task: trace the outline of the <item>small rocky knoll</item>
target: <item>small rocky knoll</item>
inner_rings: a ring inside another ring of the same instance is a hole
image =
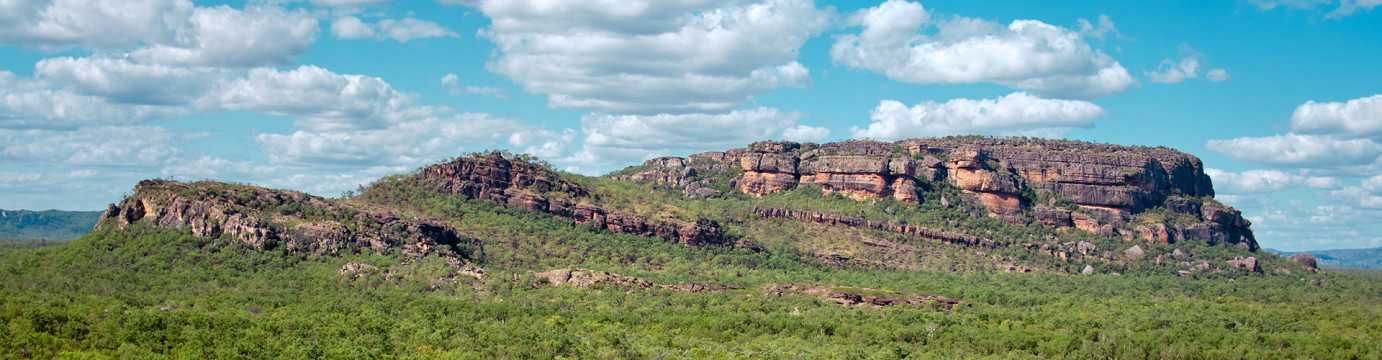
[[[417,180],[426,188],[431,188],[450,195],[487,200],[533,211],[543,212],[574,220],[577,224],[587,224],[619,233],[668,239],[687,245],[722,244],[726,242],[716,221],[701,219],[693,222],[676,220],[660,220],[601,207],[597,198],[579,185],[564,181],[554,172],[531,162],[508,159],[499,153],[459,158],[422,169]]]
[[[399,218],[391,213],[360,208],[349,204],[297,192],[207,181],[188,183],[165,180],[144,180],[136,186],[133,194],[118,204],[109,204],[97,226],[114,226],[122,228],[139,222],[157,227],[188,230],[196,236],[215,237],[225,234],[238,238],[258,249],[269,249],[281,246],[298,253],[332,254],[352,248],[367,248],[380,254],[394,248],[401,248],[405,255],[416,257],[432,254],[444,257],[457,266],[480,246],[478,240],[463,238],[442,223],[431,221]]]
[[[745,148],[697,154],[684,158],[657,158],[622,173],[614,179],[654,181],[684,187],[687,197],[713,196],[705,173],[742,171],[729,185],[747,194],[760,196],[808,184],[819,185],[825,193],[838,193],[857,199],[895,198],[902,202],[921,203],[916,189],[923,184],[947,184],[968,194],[993,217],[1017,225],[1037,224],[1059,228],[1077,229],[1103,235],[1163,243],[1194,239],[1214,244],[1231,242],[1256,252],[1258,246],[1248,222],[1239,211],[1214,201],[1212,184],[1199,158],[1167,148],[1138,147],[1056,140],[965,136],[934,139],[912,139],[892,143],[864,140],[822,144],[767,141],[755,143]]]

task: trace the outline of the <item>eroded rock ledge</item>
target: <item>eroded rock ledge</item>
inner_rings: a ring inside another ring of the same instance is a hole
[[[798,211],[786,209],[753,207],[750,212],[757,215],[770,218],[781,218],[835,225],[840,225],[886,231],[937,240],[947,243],[974,246],[984,246],[993,248],[1006,246],[1006,244],[992,240],[980,238],[968,235],[905,225],[892,224],[859,218],[811,211]]]

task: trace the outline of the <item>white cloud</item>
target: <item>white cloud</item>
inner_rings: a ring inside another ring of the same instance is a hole
[[[1198,79],[1201,69],[1209,63],[1203,54],[1186,44],[1182,43],[1179,48],[1180,58],[1178,62],[1170,59],[1164,59],[1159,65],[1155,72],[1144,72],[1152,83],[1179,83],[1189,79]],[[1229,73],[1223,69],[1212,69],[1205,76],[1210,80],[1216,82],[1229,80]]]
[[[303,164],[342,167],[378,166],[418,166],[430,161],[458,154],[465,146],[495,143],[514,133],[531,127],[525,121],[486,114],[462,113],[445,116],[433,115],[404,119],[383,128],[311,131],[297,131],[291,134],[261,134],[256,137],[272,163]]]
[[[1204,171],[1212,178],[1215,186],[1216,193],[1237,194],[1263,193],[1280,191],[1303,186],[1320,189],[1338,189],[1342,183],[1337,179],[1330,177],[1321,177],[1297,175],[1275,170],[1249,170],[1238,173],[1226,172],[1218,169],[1208,168]]]
[[[338,74],[312,65],[305,65],[291,70],[283,71],[267,68],[252,69],[245,78],[231,80],[215,89],[198,101],[198,107],[205,110],[244,110],[270,114],[296,117],[295,127],[316,131],[382,128],[405,118],[432,110],[412,105],[414,96],[400,92],[381,79],[371,76]]]
[[[446,74],[440,79],[440,83],[448,89],[448,93],[452,95],[469,94],[473,94],[504,99],[508,97],[507,92],[503,89],[495,87],[486,87],[463,85],[459,82],[458,76],[454,74]]]
[[[1314,134],[1326,134],[1349,138],[1374,137],[1382,136],[1382,94],[1351,100],[1345,102],[1330,102],[1318,103],[1310,100],[1297,108],[1292,116],[1291,129],[1296,132]]]
[[[75,165],[91,167],[151,167],[169,163],[177,158],[181,152],[172,142],[190,135],[175,130],[158,127],[129,126],[86,127],[75,131],[33,130],[16,130],[0,129],[0,159],[8,163],[18,163],[48,165]]]
[[[1093,37],[1103,40],[1107,34],[1112,33],[1117,38],[1121,38],[1122,35],[1107,15],[1100,15],[1097,20],[1097,23],[1092,23],[1087,20],[1082,18],[1078,20],[1080,27],[1080,33],[1088,37]]]
[[[347,39],[390,39],[400,42],[407,42],[415,39],[439,37],[459,37],[459,34],[434,22],[410,18],[405,18],[400,20],[388,19],[381,20],[374,24],[366,24],[358,18],[350,16],[346,16],[333,21],[331,31],[335,37]]]
[[[784,129],[782,138],[789,141],[804,142],[818,142],[826,140],[829,136],[830,132],[827,128],[821,127],[815,127],[804,125],[799,125]]]
[[[560,133],[542,129],[532,129],[513,133],[508,140],[509,144],[518,148],[523,148],[522,152],[544,159],[554,159],[567,153],[567,149],[575,139],[577,132],[572,129],[565,129]]]
[[[147,63],[190,66],[245,67],[268,65],[292,65],[294,57],[306,51],[319,35],[318,20],[303,11],[288,12],[276,7],[249,7],[244,10],[222,6],[211,8],[195,8],[189,21],[190,25],[179,34],[177,41],[157,42],[152,45],[134,50],[129,54],[132,59]]]
[[[1206,78],[1214,82],[1219,82],[1226,81],[1231,79],[1231,75],[1225,70],[1220,68],[1211,69],[1206,75]]]
[[[338,38],[349,39],[356,39],[375,38],[377,35],[373,28],[365,24],[358,18],[351,16],[347,16],[334,20],[331,25],[331,31],[333,35]]]
[[[1376,162],[1382,153],[1382,146],[1368,139],[1341,140],[1326,136],[1287,134],[1265,137],[1244,137],[1226,140],[1209,140],[1205,145],[1209,150],[1222,153],[1234,159],[1272,166],[1288,168],[1307,168],[1320,169],[1370,165]]]
[[[1066,129],[1074,127],[1091,127],[1094,119],[1107,114],[1101,107],[1085,101],[1043,99],[1020,91],[995,99],[953,99],[943,103],[928,101],[909,107],[895,100],[884,100],[873,110],[871,116],[872,122],[865,128],[851,127],[853,137],[883,140],[965,134],[1011,135],[1024,134],[1034,134],[1057,135]]]
[[[1377,175],[1364,180],[1360,183],[1361,187],[1373,193],[1382,193],[1382,175]]]
[[[1326,15],[1327,18],[1339,18],[1351,15],[1360,10],[1365,11],[1369,11],[1373,8],[1382,5],[1382,0],[1342,0],[1340,3],[1340,7]]]
[[[558,162],[587,166],[603,167],[632,165],[649,158],[739,147],[760,140],[785,138],[787,130],[795,129],[791,135],[802,135],[801,128],[794,127],[803,114],[795,112],[782,112],[777,109],[761,107],[753,110],[735,111],[725,114],[663,114],[647,116],[635,115],[588,115],[582,118],[583,150]]]
[[[602,2],[581,0],[493,0],[473,2],[492,21],[480,34],[497,44],[499,57],[490,64],[490,70],[508,77],[532,93],[547,94],[549,106],[613,113],[655,114],[659,113],[720,112],[738,108],[762,92],[784,86],[803,86],[811,82],[807,69],[795,61],[800,46],[828,25],[831,13],[817,9],[810,0],[771,0],[734,2],[728,5],[703,0]]]
[[[1382,209],[1382,196],[1377,195],[1377,193],[1360,187],[1349,186],[1339,190],[1331,191],[1330,194],[1335,200],[1354,206],[1371,209]]]
[[[184,113],[182,109],[171,108],[158,106],[111,104],[99,97],[78,94],[70,90],[62,89],[53,89],[42,81],[20,78],[7,71],[0,71],[0,127],[12,129],[69,129],[91,124],[106,125],[123,125],[139,123],[155,118],[175,116]]]
[[[153,105],[183,105],[195,100],[226,73],[215,69],[200,68],[194,69],[157,65],[132,63],[127,58],[97,57],[77,58],[59,57],[46,59],[37,63],[34,70],[36,75],[66,86],[83,94],[101,97],[115,103],[123,103]]]
[[[1291,9],[1313,9],[1320,5],[1339,3],[1339,6],[1329,13],[1325,14],[1326,18],[1334,19],[1349,16],[1359,11],[1369,11],[1373,8],[1382,5],[1382,0],[1342,0],[1338,1],[1332,0],[1246,0],[1262,10],[1270,10],[1277,7],[1283,7]]]
[[[1109,56],[1090,47],[1081,33],[1033,20],[1017,20],[1005,26],[989,21],[957,16],[937,22],[920,5],[900,0],[890,0],[878,6],[861,10],[850,17],[850,23],[864,27],[859,35],[845,35],[838,37],[831,50],[832,59],[842,64],[879,73],[898,81],[923,84],[949,84],[991,82],[1048,96],[1087,98],[1116,95],[1138,84],[1124,68]],[[926,34],[933,26],[935,34]]]
[[[190,26],[189,19],[193,11],[192,2],[183,0],[113,0],[96,2],[75,0],[14,0],[0,2],[0,45],[20,45],[33,46],[47,50],[61,50],[76,47],[101,50],[123,49],[146,43],[173,42],[185,35]]]

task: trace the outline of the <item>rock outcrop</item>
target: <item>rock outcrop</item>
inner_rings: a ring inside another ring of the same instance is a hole
[[[552,171],[530,162],[509,160],[497,152],[486,155],[458,158],[422,169],[416,180],[425,188],[432,189],[448,194],[475,199],[487,200],[533,211],[544,212],[617,233],[649,237],[658,237],[679,242],[686,245],[722,244],[726,242],[718,224],[714,220],[702,219],[691,221],[649,219],[645,216],[604,208],[598,205],[598,200],[581,186],[562,180]],[[646,173],[637,178],[670,181],[675,180]],[[680,166],[681,160],[664,160],[663,166]]]
[[[896,142],[856,141],[823,144],[768,141],[754,143],[745,148],[698,154],[685,158],[660,158],[647,161],[631,174],[616,179],[653,181],[678,186],[706,186],[705,173],[739,169],[743,174],[730,181],[733,187],[752,196],[762,196],[807,184],[818,185],[825,193],[838,193],[860,200],[892,197],[903,202],[920,203],[917,190],[923,184],[943,183],[969,194],[991,216],[1013,224],[1037,224],[1159,243],[1189,240],[1237,244],[1255,252],[1259,248],[1247,221],[1239,211],[1214,201],[1212,184],[1199,158],[1167,148],[1137,147],[1067,141],[1018,138],[990,138],[969,136],[934,139],[913,139]]]
[[[1299,253],[1287,257],[1288,260],[1294,261],[1300,264],[1304,267],[1309,271],[1314,272],[1318,271],[1317,265],[1317,261],[1316,257],[1312,254],[1308,253]]]
[[[195,236],[216,237],[225,234],[239,239],[258,249],[274,248],[280,246],[297,253],[336,253],[352,247],[366,248],[381,253],[393,248],[401,248],[405,255],[418,256],[437,254],[458,263],[480,247],[478,240],[462,238],[442,223],[422,220],[403,219],[386,212],[373,211],[331,200],[296,192],[214,182],[184,183],[166,180],[144,180],[137,185],[133,194],[118,204],[109,204],[102,218],[102,224],[111,224],[122,228],[139,222],[156,227],[188,230]]]
[[[1258,265],[1258,260],[1254,257],[1237,257],[1234,259],[1227,261],[1229,265],[1237,268],[1241,268],[1246,269],[1250,272],[1255,272],[1259,270]]]

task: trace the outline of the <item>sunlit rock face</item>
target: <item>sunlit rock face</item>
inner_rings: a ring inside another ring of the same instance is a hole
[[[1167,148],[1138,147],[1070,141],[1021,138],[990,138],[969,136],[934,139],[911,139],[891,143],[865,140],[823,144],[768,141],[754,143],[745,148],[698,154],[685,158],[658,158],[645,163],[639,172],[616,178],[633,181],[645,180],[684,186],[697,181],[694,176],[675,175],[705,171],[741,170],[742,174],[733,179],[735,188],[751,196],[763,196],[809,184],[818,186],[826,193],[837,193],[863,202],[890,197],[906,203],[919,203],[918,186],[943,182],[973,196],[972,201],[988,211],[989,215],[1010,223],[1065,228],[1164,244],[1191,239],[1213,243],[1234,243],[1256,251],[1258,247],[1247,220],[1237,210],[1214,201],[1213,186],[1198,157]]]

